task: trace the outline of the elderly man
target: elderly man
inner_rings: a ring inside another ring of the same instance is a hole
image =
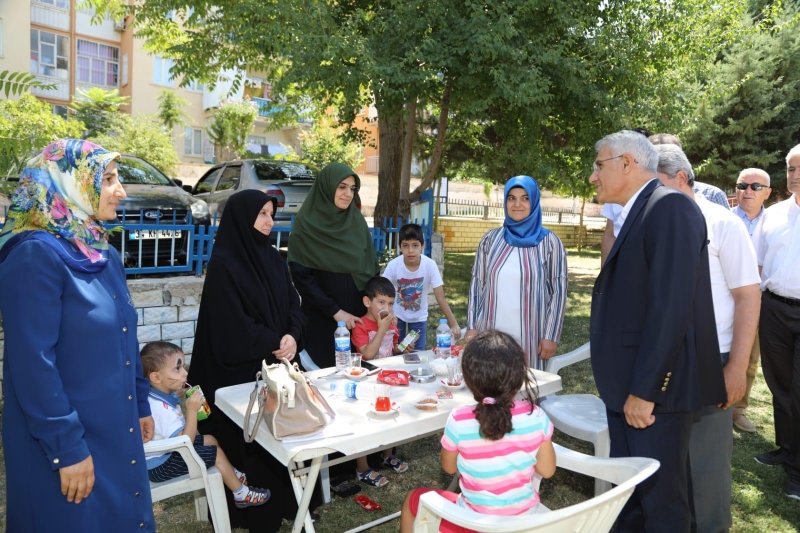
[[[634,132],[623,131],[605,137],[596,144],[597,155],[590,181],[596,188],[599,201],[621,204],[622,228],[594,285],[590,329],[592,369],[600,396],[606,404],[612,457],[643,456],[658,459],[662,466],[656,474],[638,486],[618,518],[618,532],[689,532],[691,527],[688,460],[693,413],[702,407],[728,402],[715,327],[705,223],[699,207],[685,195],[662,186],[656,178],[658,154],[646,138]]]
[[[737,201],[738,205],[732,208],[732,212],[742,221],[751,238],[755,250],[758,246],[758,238],[765,208],[762,206],[771,193],[769,174],[763,170],[755,168],[749,168],[741,171],[738,177],[736,187]],[[749,405],[749,399],[757,370],[760,354],[760,347],[757,334],[751,351],[746,374],[746,388],[745,393],[741,400],[734,405],[733,416],[733,423],[739,430],[751,433],[756,431],[755,425],[747,418],[745,411]]]
[[[755,253],[746,229],[728,209],[712,203],[693,192],[694,176],[690,163],[681,149],[674,145],[660,145],[655,147],[659,155],[658,178],[664,186],[676,189],[695,200],[704,216],[708,239],[708,251],[714,311],[719,348],[727,392],[727,401],[720,406],[705,406],[694,414],[689,453],[696,531],[700,533],[716,533],[728,531],[732,524],[731,508],[732,410],[728,408],[742,397],[745,390],[747,366],[757,327],[761,294],[759,286],[760,280]]]
[[[767,384],[773,395],[773,405],[777,450],[760,454],[755,457],[756,461],[769,466],[783,465],[788,475],[784,490],[786,496],[800,501],[800,145],[796,145],[787,155],[787,188],[793,194],[790,198],[772,206],[765,211],[759,237],[757,255],[759,264],[762,268],[762,303],[759,327],[759,338],[762,356],[762,367]]]
[[[618,219],[622,206],[611,203],[606,203],[601,212],[602,216],[607,217],[607,222],[601,245],[601,264],[604,264],[607,256],[621,228],[622,224]],[[728,209],[729,205],[726,194],[717,187],[703,183],[695,181],[693,188],[694,192],[700,194],[713,203],[718,204]],[[678,137],[672,134],[664,133],[658,133],[649,136],[648,138],[652,145],[662,145],[667,144],[676,145],[682,149],[682,145]]]

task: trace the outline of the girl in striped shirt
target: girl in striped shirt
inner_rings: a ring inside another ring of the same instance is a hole
[[[455,409],[448,419],[442,439],[441,463],[444,471],[450,474],[460,473],[460,495],[437,489],[415,489],[408,494],[403,505],[401,520],[401,532],[411,532],[421,495],[433,490],[449,500],[479,513],[505,516],[535,513],[539,502],[539,496],[533,483],[534,473],[546,479],[555,473],[555,454],[551,440],[553,426],[546,414],[535,405],[536,386],[528,372],[527,357],[518,343],[508,334],[495,330],[488,330],[479,334],[467,344],[462,356],[463,378],[478,404]],[[465,533],[470,531],[442,520],[440,533]]]

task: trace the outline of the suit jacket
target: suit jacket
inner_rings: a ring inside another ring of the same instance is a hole
[[[703,215],[695,202],[681,192],[662,186],[656,179],[647,184],[635,202],[595,283],[590,323],[591,357],[595,380],[600,396],[610,410],[621,413],[629,393],[655,403],[654,412],[683,412],[726,401],[726,395],[713,309],[707,247],[707,230]]]

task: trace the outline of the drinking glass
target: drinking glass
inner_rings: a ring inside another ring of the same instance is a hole
[[[362,355],[358,353],[351,353],[350,358],[350,365],[348,366],[355,368],[361,368]]]
[[[453,386],[459,386],[463,380],[460,367],[460,359],[456,358],[451,358],[447,361],[448,377],[447,384]]]
[[[391,410],[391,386],[384,384],[377,384],[375,387],[376,398],[375,403],[375,411],[383,412],[387,412]]]

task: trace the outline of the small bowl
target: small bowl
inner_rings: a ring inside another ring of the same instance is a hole
[[[348,367],[342,371],[342,375],[347,378],[351,380],[358,381],[368,378],[368,369],[361,367]],[[357,374],[351,373],[357,368],[361,372]]]
[[[451,385],[449,384],[447,379],[445,379],[441,380],[441,382],[445,387],[451,390],[460,390],[464,388],[465,387],[465,383],[463,379],[462,380],[460,384],[456,385]]]

